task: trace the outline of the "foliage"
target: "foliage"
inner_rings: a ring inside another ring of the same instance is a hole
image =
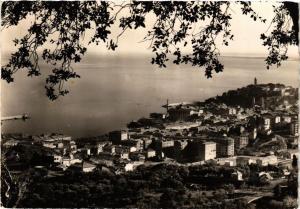
[[[292,166],[295,168],[297,168],[298,164],[298,161],[296,156],[294,155],[293,154],[292,162]]]
[[[222,205],[225,204],[227,208],[239,208],[246,205],[242,201],[232,202],[223,201],[232,193],[235,188],[234,184],[228,184],[229,179],[225,180],[214,187],[215,191],[213,194],[208,190],[212,180],[208,178],[200,184],[202,189],[213,195],[205,195],[197,191],[193,191],[189,190],[189,185],[196,182],[192,176],[210,174],[224,175],[228,177],[226,173],[232,170],[225,168],[217,168],[206,166],[182,167],[162,164],[148,167],[142,166],[133,172],[120,175],[112,175],[98,170],[92,173],[75,173],[71,171],[67,172],[62,176],[41,179],[37,179],[31,184],[26,196],[20,203],[19,207],[100,207],[117,208],[115,207],[130,208],[136,207],[147,208],[180,208],[185,207],[208,208],[223,208]]]
[[[291,209],[293,208],[297,208],[297,199],[295,198],[293,198],[289,196],[285,197],[287,198],[284,198],[283,202],[284,208],[288,208],[287,209],[291,208]]]
[[[17,51],[11,55],[9,62],[1,68],[2,78],[9,83],[14,81],[13,75],[20,70],[27,70],[28,76],[39,76],[41,72],[40,64],[41,58],[52,67],[52,73],[46,78],[46,94],[52,101],[70,92],[64,85],[66,81],[80,77],[72,67],[72,63],[80,62],[87,50],[84,42],[99,44],[106,44],[107,49],[114,50],[118,47],[118,39],[129,29],[145,28],[148,19],[154,19],[154,25],[147,25],[149,30],[143,41],[149,42],[154,56],[151,63],[156,64],[160,67],[165,67],[170,58],[176,64],[190,64],[204,70],[207,78],[211,78],[213,74],[223,71],[224,67],[219,59],[220,53],[216,42],[220,39],[222,44],[227,46],[234,36],[230,30],[232,15],[230,5],[235,4],[239,5],[243,14],[248,15],[254,21],[267,21],[258,15],[251,7],[251,2],[228,2],[216,1],[206,2],[202,1],[184,2],[177,1],[171,2],[139,2],[135,1],[118,4],[113,2],[103,1],[99,2],[91,1],[52,2],[48,1],[4,1],[2,5],[2,24],[4,28],[18,25],[23,20],[29,18],[34,19],[26,35],[14,41]],[[294,25],[292,29],[287,25],[289,21],[289,10],[298,4],[289,5],[283,2],[282,6],[274,8],[275,14],[272,24],[275,24],[275,29],[268,35],[262,34],[261,38],[269,50],[269,55],[266,60],[267,67],[274,64],[279,66],[282,60],[286,60],[287,46],[291,44],[296,44],[298,40],[298,28],[294,27],[298,19],[293,17]],[[111,32],[112,25],[118,25],[120,30],[117,36]],[[85,38],[86,31],[93,31],[92,37]],[[183,49],[190,49],[191,53],[185,53]],[[40,58],[39,50],[43,50]]]
[[[274,30],[270,32],[267,36],[263,33],[261,34],[261,38],[263,41],[263,45],[268,47],[269,53],[269,54],[265,61],[266,61],[267,65],[267,69],[269,69],[269,65],[270,66],[276,63],[277,67],[281,65],[281,61],[283,60],[287,60],[288,58],[287,54],[288,46],[289,45],[296,45],[298,44],[298,40],[296,31],[291,27],[292,18],[289,14],[289,12],[284,5],[279,6],[281,7],[274,7],[273,5],[275,16],[272,21],[272,24],[275,24]]]

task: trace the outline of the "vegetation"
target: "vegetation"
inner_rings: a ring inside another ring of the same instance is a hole
[[[297,158],[294,154],[292,160],[292,165],[295,169],[296,168],[298,167],[298,163]]]
[[[57,207],[59,208],[64,207],[68,208],[79,207],[101,207],[113,208],[117,207],[128,208],[180,208],[184,207],[195,208],[253,208],[253,204],[247,204],[248,191],[270,190],[272,185],[262,179],[258,178],[258,172],[267,172],[277,179],[283,176],[282,169],[276,166],[261,166],[254,164],[235,167],[219,166],[212,162],[204,165],[185,166],[181,166],[163,163],[151,166],[140,165],[135,171],[117,175],[99,167],[93,173],[83,173],[71,167],[64,172],[59,172],[52,169],[54,164],[45,158],[46,152],[34,146],[23,145],[19,145],[11,148],[6,154],[12,156],[17,152],[20,158],[7,157],[7,164],[16,174],[18,185],[23,188],[23,194],[19,196],[16,207],[30,208]],[[284,187],[277,186],[274,190],[274,197],[268,201],[262,201],[259,208],[267,208],[266,203],[271,204],[292,205],[294,200],[297,196],[297,173],[295,169],[291,174],[287,182],[283,181]],[[236,175],[238,171],[242,173],[243,181],[238,180]],[[24,166],[13,166],[16,162]],[[246,193],[240,193],[236,191],[242,191]]]
[[[240,187],[231,180],[230,174],[233,170],[233,168],[205,166],[181,167],[170,165],[161,164],[156,166],[148,167],[141,166],[136,171],[127,173],[122,175],[114,175],[98,170],[92,173],[79,173],[71,171],[66,172],[64,176],[47,178],[36,178],[32,183],[25,198],[21,201],[19,207],[107,207],[112,208],[121,207],[156,208],[160,207],[167,208],[193,207],[202,208],[244,208],[251,207],[241,200],[224,200],[232,197],[234,189]],[[218,184],[214,184],[215,180],[220,178],[220,176],[224,176],[223,181],[219,181]],[[199,180],[202,176],[210,176],[205,181]]]
[[[222,94],[222,95],[207,99],[205,102],[208,104],[213,102],[216,103],[223,103],[230,106],[239,106],[247,108],[253,107],[253,98],[257,99],[256,100],[256,104],[261,104],[261,98],[264,98],[265,105],[271,108],[274,108],[284,103],[284,101],[288,101],[291,104],[295,104],[298,99],[298,89],[295,88],[292,92],[290,96],[281,96],[281,93],[278,91],[273,91],[274,88],[285,87],[285,85],[281,84],[275,84],[269,83],[271,84],[249,85],[245,87],[235,90],[231,90]],[[267,91],[262,88],[262,86],[270,88],[270,91]]]

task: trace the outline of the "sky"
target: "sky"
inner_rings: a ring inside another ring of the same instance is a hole
[[[262,44],[262,40],[259,39],[261,33],[265,32],[269,26],[271,20],[274,15],[272,5],[270,2],[254,2],[253,7],[256,12],[267,19],[267,23],[262,23],[258,21],[254,22],[249,16],[242,15],[238,6],[234,4],[230,7],[233,14],[232,24],[231,28],[232,32],[235,36],[234,41],[230,42],[228,47],[220,45],[219,48],[222,55],[245,56],[266,56],[267,50]],[[139,55],[151,53],[151,49],[148,49],[149,43],[140,43],[147,32],[148,28],[146,27],[145,29],[141,29],[126,31],[119,41],[119,46],[116,52],[109,51],[104,47],[93,45],[88,46],[88,54],[99,55]],[[2,33],[2,37],[1,50],[4,55],[15,50],[12,40],[24,34],[31,21],[29,17],[28,20],[23,21],[18,26],[3,30]],[[289,48],[289,53],[287,54],[291,57],[298,57],[298,48],[295,46]],[[112,27],[112,33],[115,37],[119,30],[117,27]],[[146,25],[153,25],[153,20],[151,17],[147,19]],[[92,34],[89,32],[85,35],[87,37]]]

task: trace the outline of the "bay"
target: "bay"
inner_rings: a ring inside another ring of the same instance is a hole
[[[45,64],[40,65],[44,75],[39,77],[31,78],[26,77],[26,71],[16,73],[15,82],[8,84],[1,80],[1,116],[8,116],[26,113],[30,115],[31,119],[25,121],[16,121],[2,122],[2,133],[18,133],[37,134],[54,132],[67,134],[74,137],[93,136],[100,135],[110,131],[125,128],[128,122],[147,116],[152,112],[166,112],[161,106],[166,103],[167,98],[169,102],[200,101],[221,94],[225,91],[238,88],[253,83],[254,77],[258,78],[258,83],[281,83],[298,88],[298,76],[299,60],[286,60],[280,68],[269,70],[265,68],[264,59],[259,57],[222,57],[221,59],[225,67],[224,72],[213,75],[212,79],[205,78],[203,70],[189,65],[178,65],[169,64],[165,70],[150,64],[151,57],[147,56],[94,56],[90,55],[79,64],[73,66],[82,78],[68,82],[67,87],[71,93],[53,102],[46,97],[44,88],[46,75],[50,71],[50,67]],[[6,59],[2,57],[2,63],[5,63]]]

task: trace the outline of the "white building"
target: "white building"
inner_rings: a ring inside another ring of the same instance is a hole
[[[282,117],[282,121],[287,123],[291,123],[292,119],[291,116],[285,115],[283,116]]]
[[[62,163],[62,156],[58,155],[57,155],[52,156],[54,157],[54,162],[57,163]]]
[[[299,125],[298,120],[295,120],[291,122],[290,125],[290,134],[293,136],[298,136],[299,134]]]
[[[264,166],[273,165],[277,165],[278,163],[278,161],[277,156],[273,155],[269,155],[271,156],[259,157],[256,161],[256,163],[259,165]]]
[[[276,165],[278,164],[278,160],[277,156],[273,155],[268,155],[270,156],[264,156],[260,157],[256,156],[237,156],[237,160],[236,161],[237,165],[242,165],[257,164],[261,166]]]
[[[85,172],[91,172],[95,170],[96,166],[96,165],[86,162],[83,162],[82,167],[82,171]]]
[[[282,122],[281,121],[281,117],[279,116],[275,116],[274,120],[275,124]]]
[[[146,152],[146,158],[149,158],[157,156],[156,155],[156,151],[152,149],[148,149]]]
[[[219,158],[215,159],[216,163],[219,165],[234,166],[236,166],[236,157],[230,157],[226,158]]]
[[[208,160],[215,159],[216,157],[216,143],[214,142],[210,142],[206,141],[208,142],[203,142],[201,147],[201,151],[202,151],[204,155],[203,154],[203,159],[201,159],[205,161]]]
[[[76,163],[80,163],[83,161],[80,159],[74,158],[72,154],[68,155],[70,156],[66,156],[62,157],[62,165],[66,166],[67,167],[68,167]]]

